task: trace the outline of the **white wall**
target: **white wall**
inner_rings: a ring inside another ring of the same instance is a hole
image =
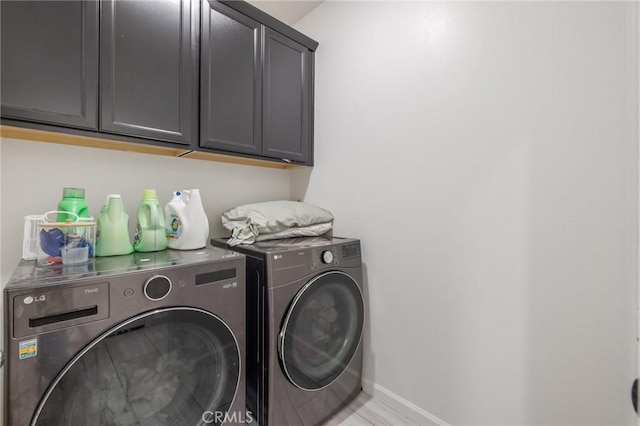
[[[325,2],[300,21],[296,27],[321,43],[316,55],[316,168],[292,172],[292,195],[331,209],[336,217],[336,235],[362,238],[370,297],[370,328],[365,346],[367,388],[378,395],[402,398],[446,422],[463,425],[557,425],[636,424],[628,392],[636,373],[637,235],[638,208],[637,5],[608,2],[471,2]]]
[[[24,216],[55,210],[62,196],[62,188],[66,186],[84,187],[91,215],[96,217],[108,193],[121,193],[129,216],[130,233],[133,237],[136,220],[136,212],[145,188],[155,188],[162,207],[170,200],[173,191],[180,189],[199,188],[205,209],[208,215],[211,236],[225,235],[220,218],[223,212],[235,206],[246,203],[289,198],[289,171],[188,159],[60,145],[4,138],[1,145],[1,184],[2,202],[1,209],[2,283],[6,282],[22,254],[21,242]]]
[[[2,246],[1,242],[2,236],[2,199],[1,194],[2,172],[2,144],[3,138],[0,137],[0,288],[4,288],[5,280],[1,277],[4,277],[2,270],[2,266],[1,262],[2,256]],[[0,418],[4,418],[4,386],[0,386]],[[4,302],[0,304],[0,323],[4,323]],[[0,370],[0,379],[4,384],[4,375],[5,367]],[[4,336],[3,338],[2,347],[0,350],[2,350],[4,355]],[[2,329],[4,330],[4,326]]]

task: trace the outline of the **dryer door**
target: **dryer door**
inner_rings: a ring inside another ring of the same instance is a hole
[[[205,311],[192,308],[167,308],[146,313],[133,318],[108,331],[75,356],[56,378],[41,401],[31,424],[39,426],[70,425],[182,425],[220,424],[234,400],[240,374],[240,357],[237,341],[228,326],[219,318]]]
[[[364,321],[364,302],[360,287],[349,275],[335,270],[318,276],[305,285],[296,295],[287,311],[279,337],[279,356],[284,371],[290,381],[299,388],[306,390],[316,390],[327,386],[337,379],[348,366],[356,352],[362,336]]]

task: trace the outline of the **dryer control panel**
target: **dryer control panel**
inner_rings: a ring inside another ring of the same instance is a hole
[[[361,266],[361,249],[359,240],[334,238],[330,240],[323,238],[300,238],[270,242],[264,242],[257,246],[237,247],[238,250],[250,255],[258,254],[265,257],[266,265],[268,286],[279,286],[313,274],[334,269],[347,268],[356,268]],[[220,244],[226,244],[223,240]]]
[[[340,262],[338,255],[337,247],[333,246],[329,247],[323,247],[313,248],[311,251],[312,265],[311,267],[312,271],[316,271],[320,270],[323,266],[339,266]]]
[[[360,244],[358,241],[358,243],[354,243],[342,245],[341,248],[342,260],[344,261],[361,257]]]

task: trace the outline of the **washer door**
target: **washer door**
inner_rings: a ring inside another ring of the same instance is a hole
[[[218,424],[232,405],[238,385],[240,373],[240,355],[236,340],[228,326],[219,318],[205,311],[191,308],[167,308],[143,314],[133,318],[103,334],[77,355],[62,371],[50,387],[38,407],[31,425],[43,426],[64,425],[170,425],[183,426],[207,424]]]
[[[301,289],[293,300],[286,315],[280,334],[279,356],[284,372],[294,385],[304,390],[316,390],[327,386],[337,379],[347,367],[355,354],[361,339],[364,322],[364,303],[361,291],[356,282],[348,275],[342,272],[332,271],[316,277]]]

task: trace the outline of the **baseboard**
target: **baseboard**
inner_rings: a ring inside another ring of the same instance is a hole
[[[437,426],[449,426],[449,424],[432,414],[424,410],[380,385],[363,378],[363,391],[383,403],[392,408],[412,421],[420,425]]]

